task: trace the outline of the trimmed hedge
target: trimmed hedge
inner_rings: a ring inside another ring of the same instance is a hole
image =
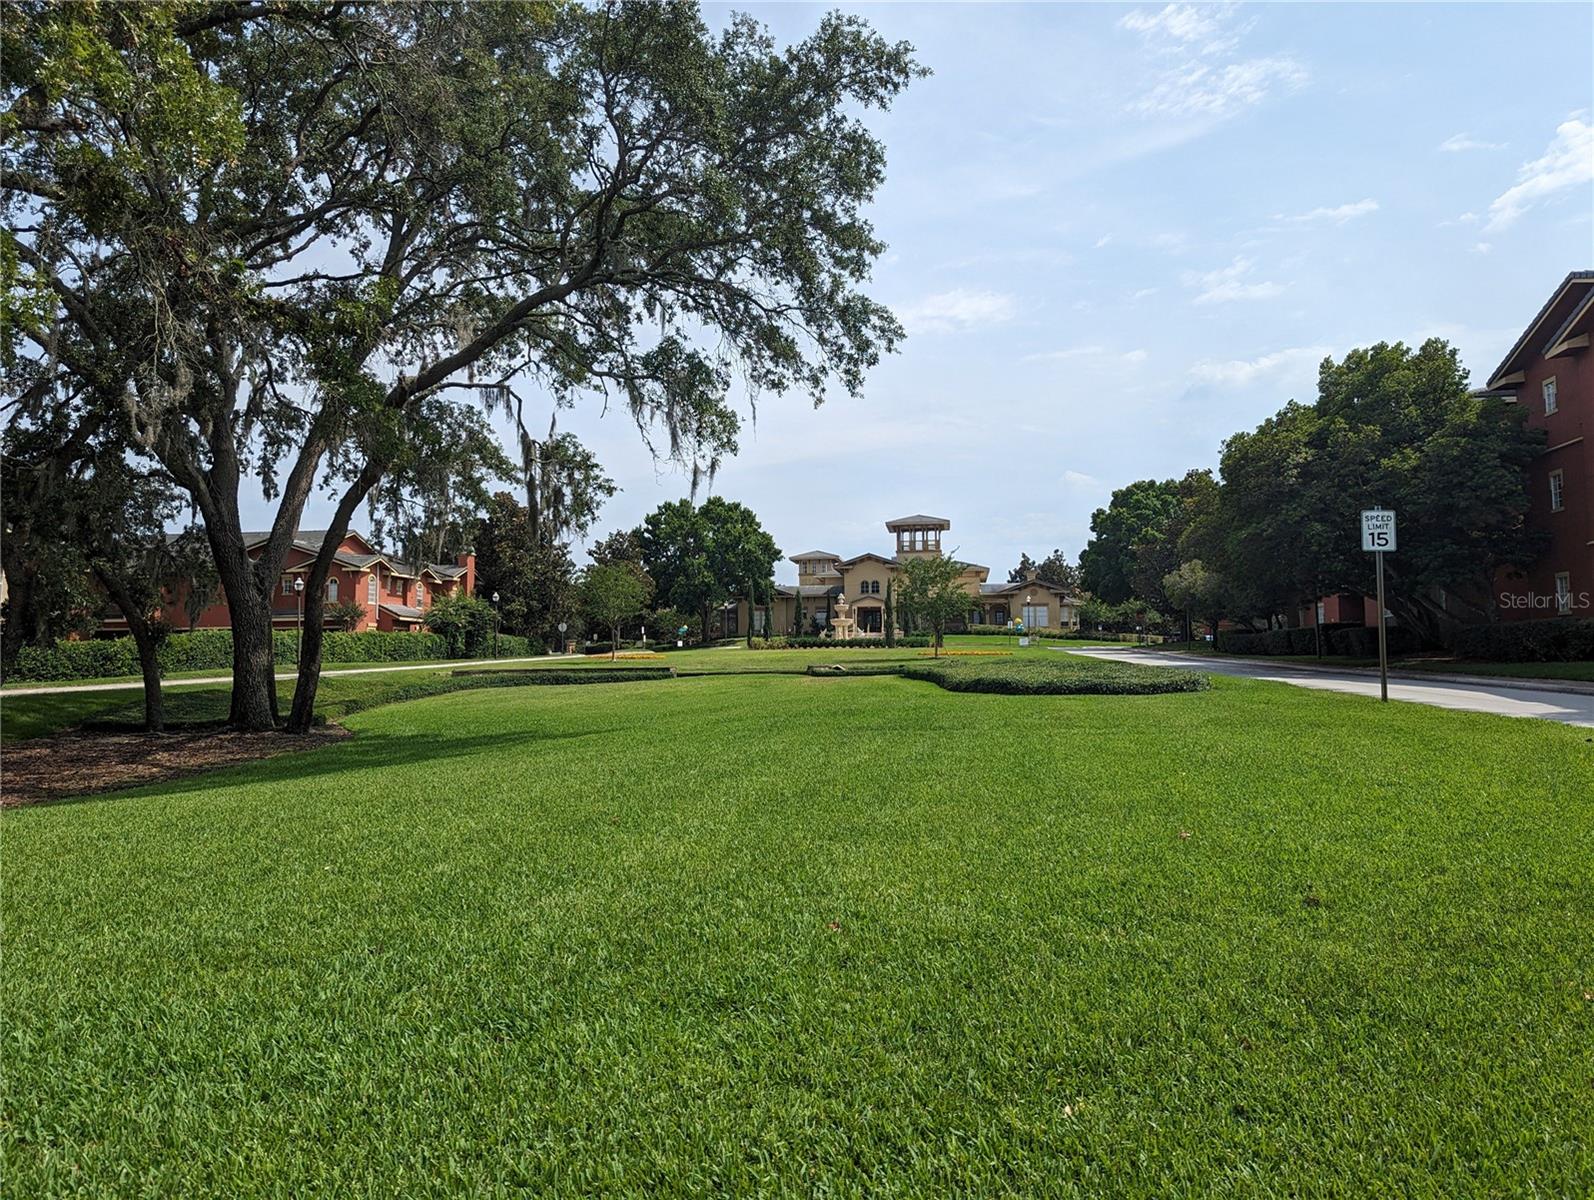
[[[1313,627],[1260,631],[1223,630],[1215,635],[1213,645],[1221,653],[1256,656],[1285,655],[1314,655],[1318,653],[1317,633]],[[1352,657],[1368,657],[1361,649],[1362,635],[1371,634],[1373,641],[1370,656],[1376,656],[1376,629],[1368,629],[1358,625],[1324,623],[1322,627],[1322,654]],[[1403,644],[1412,643],[1411,649],[1419,648],[1415,637],[1407,630],[1392,627],[1388,630],[1392,654],[1398,639]]]
[[[902,671],[902,664],[894,663],[878,663],[864,662],[853,665],[835,664],[810,664],[806,669],[806,674],[814,676],[834,677],[841,676],[856,677],[890,675],[900,675]]]
[[[666,666],[640,666],[636,667],[552,668],[540,668],[521,670],[496,668],[458,669],[451,672],[451,677],[499,682],[507,678],[529,685],[571,685],[665,679],[676,677],[675,668]]]
[[[755,650],[810,649],[838,649],[857,648],[864,649],[927,648],[932,644],[929,635],[915,634],[897,638],[894,647],[887,645],[884,639],[879,637],[835,639],[816,637],[779,637],[766,639],[754,638],[750,647]]]
[[[1013,630],[1006,626],[978,625],[966,626],[961,632],[962,635],[987,636],[1023,636],[1044,640],[1099,640],[1100,635],[1081,628],[1055,629],[1048,627],[1037,629],[1027,629],[1021,632]]]
[[[1516,662],[1554,662],[1594,660],[1594,619],[1567,617],[1472,626],[1458,630],[1450,639],[1451,649],[1461,658],[1485,661]]]
[[[52,647],[23,646],[11,680],[55,681],[139,675],[137,649],[132,637],[116,638],[58,642]],[[446,640],[436,634],[371,631],[355,633],[331,631],[323,634],[323,662],[344,664],[424,661],[448,658]],[[231,671],[233,649],[231,631],[222,629],[172,634],[161,647],[159,658],[163,674],[195,670]],[[273,659],[278,666],[294,666],[298,656],[298,634],[290,631],[273,632]],[[541,653],[541,645],[532,639],[503,635],[499,639],[499,657],[523,657]]]
[[[1107,662],[1084,661],[1072,662],[1061,656],[1061,661],[1028,658],[932,660],[902,665],[900,673],[906,678],[928,681],[954,692],[978,692],[1015,695],[1148,695],[1202,691],[1210,688],[1209,678],[1196,672]]]

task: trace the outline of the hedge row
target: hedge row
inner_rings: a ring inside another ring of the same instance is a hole
[[[54,681],[139,675],[137,648],[131,637],[75,641],[61,641],[50,647],[23,646],[10,678],[15,680]],[[323,638],[323,663],[372,663],[417,661],[448,658],[445,639],[432,633],[372,632],[327,632]],[[171,635],[158,652],[163,674],[195,670],[230,671],[233,651],[231,630],[203,630]],[[274,663],[291,667],[298,660],[298,633],[277,631],[273,635]],[[520,657],[542,653],[540,644],[531,639],[500,635],[498,657]]]
[[[1007,626],[971,625],[962,630],[963,634],[979,636],[1012,636],[1019,635],[1042,640],[1094,640],[1099,636],[1080,628],[1058,629],[1047,627],[1017,631]]]
[[[1073,662],[1059,658],[943,659],[903,664],[900,672],[904,677],[932,682],[950,691],[1026,695],[1147,695],[1201,691],[1211,687],[1207,677],[1195,672],[1104,662]]]
[[[928,648],[931,643],[930,636],[922,634],[900,636],[895,640],[894,647],[889,647],[882,637],[864,637],[839,639],[816,637],[791,637],[753,638],[750,648],[758,650],[855,648],[879,649],[896,648]]]
[[[1318,633],[1312,626],[1259,632],[1230,630],[1220,631],[1214,638],[1214,648],[1223,653],[1253,656],[1289,655],[1307,656],[1319,653]],[[1326,625],[1322,627],[1321,653],[1328,656],[1362,658],[1377,657],[1377,629],[1357,625]],[[1412,653],[1423,648],[1422,639],[1405,627],[1391,627],[1386,630],[1390,654]]]
[[[1459,657],[1483,661],[1522,662],[1594,661],[1594,618],[1556,618],[1465,627],[1450,638],[1450,647]]]

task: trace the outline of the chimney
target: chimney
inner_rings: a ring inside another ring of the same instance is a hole
[[[476,571],[476,555],[472,552],[467,552],[457,557],[456,565],[464,568],[463,585],[463,595],[475,595]]]

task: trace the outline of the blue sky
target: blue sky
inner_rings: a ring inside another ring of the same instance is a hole
[[[1593,9],[1588,5],[1162,6],[898,4],[857,8],[887,37],[910,40],[932,72],[871,123],[888,148],[888,180],[872,216],[889,248],[870,290],[898,313],[911,334],[899,353],[876,369],[861,400],[837,395],[816,411],[800,398],[766,397],[713,490],[754,507],[785,552],[821,547],[847,554],[887,548],[884,520],[918,510],[950,517],[959,554],[1005,573],[1021,552],[1080,551],[1092,511],[1129,480],[1215,465],[1222,440],[1293,398],[1311,399],[1320,357],[1379,340],[1450,338],[1480,383],[1567,270],[1594,267]],[[597,534],[622,526],[688,489],[682,475],[656,466],[623,415],[599,419],[597,402],[560,418],[596,450],[623,490],[605,510]],[[783,39],[811,31],[823,6],[748,6]]]

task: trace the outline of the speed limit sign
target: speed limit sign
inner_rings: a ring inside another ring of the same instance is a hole
[[[1396,550],[1396,517],[1392,510],[1372,509],[1361,511],[1362,549],[1367,552],[1391,552]]]

